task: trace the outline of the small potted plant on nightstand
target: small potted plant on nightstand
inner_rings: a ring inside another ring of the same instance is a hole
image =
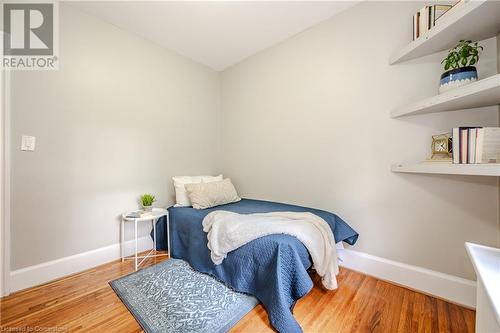
[[[143,209],[143,210],[148,212],[152,211],[152,205],[154,201],[155,203],[155,196],[150,194],[143,194],[142,196],[141,194],[140,201],[142,205]]]
[[[444,64],[444,69],[446,72],[441,75],[439,93],[442,93],[451,89],[477,81],[478,77],[476,67],[473,66],[479,61],[479,54],[484,48],[476,43],[469,40],[461,40],[454,48],[450,50],[446,58],[440,63]]]

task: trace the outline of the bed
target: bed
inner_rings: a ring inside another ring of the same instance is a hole
[[[221,265],[214,265],[210,257],[210,253],[207,247],[206,233],[202,229],[202,221],[207,214],[215,210],[224,210],[242,214],[276,212],[276,211],[311,212],[323,218],[332,228],[336,243],[343,241],[351,245],[357,241],[358,233],[336,215],[325,211],[287,204],[249,199],[243,199],[238,202],[201,210],[194,209],[190,207],[169,207],[171,257],[186,260],[195,270],[212,275],[238,291],[253,295],[265,306],[272,326],[280,332],[302,332],[301,328],[293,316],[292,310],[297,300],[306,295],[313,288],[313,283],[307,272],[312,264],[307,250],[302,243],[292,236],[282,234],[266,236],[255,240],[229,253]],[[165,236],[159,243],[157,249],[166,248]]]

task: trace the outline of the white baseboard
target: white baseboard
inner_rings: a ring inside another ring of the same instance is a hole
[[[119,243],[86,252],[62,258],[16,270],[10,273],[10,293],[38,285],[91,268],[119,259],[121,255]],[[150,236],[146,236],[138,239],[138,251],[141,252],[153,248],[153,243]],[[132,239],[124,243],[124,252],[126,256],[133,254],[135,244]]]
[[[348,249],[341,250],[337,250],[340,260],[339,265],[374,277],[401,285],[459,304],[475,309],[476,301],[476,282],[458,277],[423,268],[402,263],[360,252]]]
[[[475,307],[476,282],[427,269],[390,260],[364,253],[348,249],[337,249],[340,260],[339,265],[369,275],[433,295],[469,307]],[[109,262],[120,258],[120,243],[67,257],[24,268],[11,272],[10,291],[13,292],[35,286]],[[138,238],[138,251],[144,251],[153,247],[150,236]],[[134,250],[134,241],[127,241],[124,246],[126,256],[132,254]]]

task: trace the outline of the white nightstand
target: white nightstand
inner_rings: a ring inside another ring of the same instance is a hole
[[[126,216],[132,212],[123,213],[121,221],[121,256],[122,262],[127,259],[135,259],[135,270],[137,271],[138,268],[147,258],[163,256],[170,256],[170,248],[169,225],[169,221],[168,212],[166,209],[158,208],[153,208],[152,212],[149,213],[152,214],[147,216],[141,217],[128,217]],[[142,221],[148,221],[152,222],[153,228],[153,247],[149,253],[145,256],[138,256],[138,237],[137,230],[138,222]],[[151,254],[156,251],[156,223],[162,216],[166,216],[167,220],[167,254]],[[124,252],[124,247],[125,237],[124,232],[125,222],[134,222],[135,234],[135,257],[125,257]],[[138,259],[142,259],[139,263]]]

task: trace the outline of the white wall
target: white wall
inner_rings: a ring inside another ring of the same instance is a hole
[[[141,193],[150,192],[157,195],[157,205],[162,207],[173,202],[173,190],[170,178],[177,174],[217,173],[217,149],[219,142],[218,114],[220,107],[219,76],[216,72],[88,15],[62,3],[60,7],[60,71],[15,72],[12,78],[12,243],[11,258],[13,270],[118,243],[119,239],[119,226],[118,217],[124,210],[137,209],[137,198]],[[22,134],[37,136],[36,152],[20,152],[20,143]]]
[[[242,196],[288,202],[321,208],[337,213],[360,232],[360,238],[354,249],[378,256],[466,278],[475,277],[464,247],[465,240],[490,245],[499,245],[498,222],[499,191],[496,177],[476,177],[398,174],[390,173],[390,164],[402,161],[419,161],[429,155],[430,137],[457,126],[498,125],[498,113],[495,106],[476,112],[466,111],[392,119],[388,115],[393,107],[436,94],[441,71],[439,62],[444,56],[444,52],[394,66],[387,65],[390,54],[411,40],[411,17],[422,3],[384,3],[364,2],[329,20],[248,59],[222,73],[222,132],[223,172],[232,178]],[[479,73],[482,78],[496,73],[496,39],[481,42],[486,48],[479,65]]]
[[[436,94],[442,53],[394,66],[388,66],[388,55],[408,42],[412,32],[408,19],[422,3],[364,3],[222,72],[222,90],[218,74],[213,71],[61,3],[61,69],[54,72],[15,72],[12,83],[12,270],[118,243],[119,233],[118,215],[124,210],[137,208],[136,197],[143,192],[157,193],[159,206],[169,205],[174,197],[170,177],[176,174],[218,173],[222,164],[243,196],[289,202],[335,211],[360,232],[361,237],[355,249],[382,257],[468,278],[474,277],[463,246],[464,240],[493,245],[499,245],[499,192],[496,178],[392,174],[389,170],[390,163],[422,159],[427,155],[431,136],[458,125],[497,125],[497,108],[487,108],[479,112],[463,111],[393,120],[388,116],[392,107]],[[484,77],[497,72],[495,38],[482,42],[487,48],[479,64],[480,76]],[[37,150],[32,153],[20,152],[19,147],[21,134],[37,136]],[[222,162],[218,160],[220,143],[224,154]],[[220,114],[221,89],[223,104]]]
[[[6,211],[6,198],[9,196],[6,196],[7,180],[5,176],[7,167],[5,158],[6,154],[7,143],[3,139],[0,143],[0,296],[7,294],[8,287],[9,265],[9,248],[8,237],[9,229],[6,220],[8,214]],[[6,82],[8,81],[7,72],[0,69],[0,137],[5,139],[7,126],[5,125],[7,120],[6,109],[7,109],[6,98],[8,92],[6,88]]]
[[[496,38],[497,46],[497,73],[499,73],[500,75],[500,32],[499,32]],[[500,240],[500,204],[499,202],[498,207],[499,214],[498,225],[498,237]],[[500,177],[498,177],[498,181],[499,199],[500,197]],[[500,126],[500,104],[498,107],[498,111],[499,117],[498,126]]]

